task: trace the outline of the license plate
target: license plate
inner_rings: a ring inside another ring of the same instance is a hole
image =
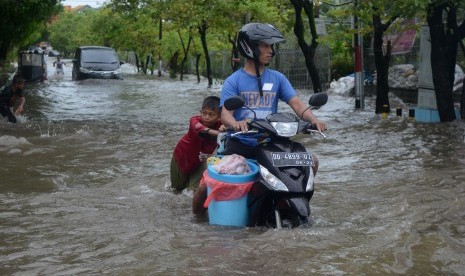
[[[275,152],[271,154],[272,156],[272,160],[274,167],[295,166],[313,166],[313,161],[312,154],[308,152],[295,152],[291,153],[285,152]]]

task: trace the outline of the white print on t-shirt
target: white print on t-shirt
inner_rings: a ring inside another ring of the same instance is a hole
[[[273,83],[265,83],[263,86],[263,91],[271,91],[273,86]]]

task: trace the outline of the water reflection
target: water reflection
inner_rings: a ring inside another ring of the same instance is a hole
[[[183,82],[136,77],[128,74],[123,81],[94,80],[72,81],[69,67],[65,67],[65,76],[59,79],[51,77],[44,83],[28,87],[26,120],[17,125],[0,123],[0,160],[9,160],[0,166],[0,274],[5,275],[41,274],[45,275],[156,274],[206,275],[229,274],[306,274],[352,274],[361,275],[384,274],[435,274],[458,275],[465,271],[464,217],[465,211],[463,167],[465,163],[464,127],[462,122],[443,124],[420,124],[406,118],[392,117],[384,121],[373,117],[373,101],[368,99],[366,111],[353,110],[353,99],[338,95],[330,95],[330,102],[317,113],[329,123],[328,138],[301,136],[300,140],[318,155],[321,163],[312,203],[313,226],[284,231],[278,231],[259,228],[234,229],[208,225],[207,218],[191,216],[191,193],[175,194],[169,189],[169,161],[176,142],[187,130],[188,118],[197,113],[203,97],[213,94],[218,95],[220,86],[206,89],[206,81],[198,84],[193,78]]]

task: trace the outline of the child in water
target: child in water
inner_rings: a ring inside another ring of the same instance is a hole
[[[171,187],[178,191],[181,191],[186,188],[195,189],[197,188],[204,172],[207,167],[206,161],[209,156],[213,153],[217,146],[216,139],[220,131],[224,131],[224,127],[221,123],[220,118],[219,97],[215,96],[210,96],[204,99],[199,115],[191,117],[188,133],[184,135],[175,147],[170,167]],[[193,207],[196,206],[196,197],[194,197]],[[194,213],[197,213],[194,207]],[[203,201],[198,204],[202,205]]]

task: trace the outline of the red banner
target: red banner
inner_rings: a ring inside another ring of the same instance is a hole
[[[415,20],[403,20],[405,21],[401,24],[407,28],[400,32],[394,32],[386,34],[383,39],[383,46],[386,50],[387,41],[391,41],[392,49],[391,55],[396,55],[408,53],[412,50],[413,45],[415,41],[417,31],[412,28],[415,23]],[[411,29],[407,27],[411,26]]]

